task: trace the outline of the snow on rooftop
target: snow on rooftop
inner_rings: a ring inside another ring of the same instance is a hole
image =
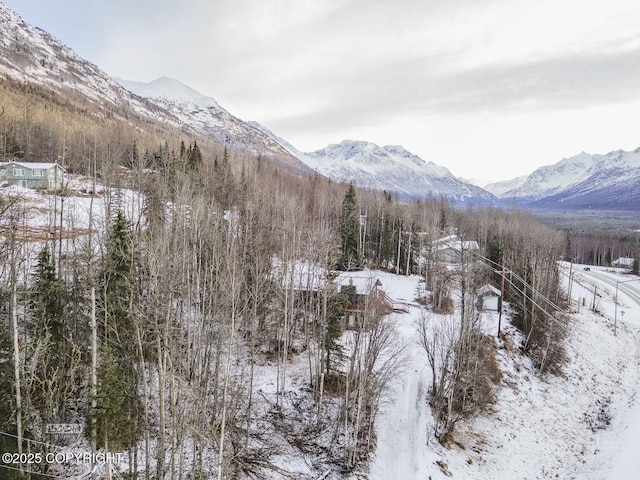
[[[0,162],[0,166],[7,165],[17,165],[25,168],[36,169],[48,169],[57,166],[64,170],[64,168],[55,162],[29,162],[15,161],[11,160],[13,161],[8,161]]]

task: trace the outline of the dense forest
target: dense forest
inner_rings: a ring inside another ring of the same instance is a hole
[[[345,474],[363,468],[375,446],[375,422],[383,391],[402,364],[402,353],[394,342],[393,327],[374,295],[366,298],[358,313],[356,326],[345,326],[349,300],[332,281],[339,272],[377,269],[401,275],[420,275],[425,288],[412,299],[425,307],[424,323],[418,329],[433,372],[428,401],[437,419],[433,435],[444,443],[458,421],[489,407],[497,377],[494,340],[479,328],[475,303],[483,284],[501,285],[526,341],[520,346],[543,374],[560,374],[564,360],[562,341],[567,330],[559,312],[565,295],[559,288],[557,261],[575,254],[578,243],[571,235],[542,225],[529,215],[490,208],[455,207],[439,199],[403,202],[389,192],[374,192],[332,182],[320,176],[302,177],[277,168],[268,158],[252,158],[199,138],[171,134],[137,135],[140,131],[92,121],[85,130],[78,121],[86,112],[74,112],[73,121],[41,94],[38,101],[17,97],[0,116],[0,149],[5,159],[60,162],[83,185],[41,194],[54,206],[46,215],[48,238],[26,238],[19,233],[33,215],[34,205],[19,195],[0,195],[0,445],[4,452],[43,454],[71,440],[46,433],[49,424],[81,424],[88,451],[126,452],[126,478],[292,478],[281,458],[288,453],[313,459],[315,479],[327,466]],[[2,478],[44,478],[61,474],[59,465],[26,463],[2,471]],[[461,242],[454,268],[438,256],[438,240],[455,234]],[[443,330],[432,336],[426,324],[430,315],[447,315],[456,321],[455,334]],[[83,235],[63,235],[63,225],[87,224]],[[79,198],[86,207],[81,216],[71,207]],[[294,358],[306,367],[293,375]],[[478,248],[465,248],[467,240],[477,242]]]

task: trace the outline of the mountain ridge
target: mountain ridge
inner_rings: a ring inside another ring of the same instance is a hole
[[[458,203],[492,204],[496,198],[487,191],[453,175],[447,168],[425,160],[398,145],[379,146],[371,142],[363,141],[344,140],[338,144],[332,144],[322,149],[306,153],[303,161],[321,173],[336,181],[352,181],[359,186],[364,188],[394,192],[401,197],[422,198],[446,198]]]
[[[499,204],[514,204],[528,208],[615,209],[637,209],[640,204],[640,147],[633,151],[615,150],[606,154],[591,154],[584,152],[569,158],[565,158],[554,164],[539,167],[522,181],[515,183],[513,188],[507,188],[510,182],[501,182],[487,186],[499,199]]]
[[[143,132],[152,145],[170,138],[179,138],[184,136],[211,144],[212,153],[228,148],[250,157],[269,157],[271,163],[298,175],[308,175],[312,173],[308,167],[265,135],[229,113],[215,101],[178,82],[164,77],[151,86],[156,89],[163,87],[163,101],[149,99],[125,87],[94,64],[80,57],[68,46],[52,35],[28,23],[4,4],[0,3],[0,80],[6,79],[3,83],[8,95],[14,96],[16,101],[15,110],[19,108],[18,92],[26,98],[34,94],[38,96],[38,108],[47,109],[47,103],[52,102],[67,116],[69,112],[77,117],[73,120],[80,130],[88,121],[96,131],[114,131]],[[144,84],[139,81],[135,87],[141,88]],[[168,100],[179,96],[182,100]]]
[[[539,168],[526,177],[487,185],[484,189],[453,174],[446,168],[424,160],[398,145],[379,146],[371,142],[347,140],[312,152],[301,152],[286,141],[255,122],[246,122],[230,114],[216,101],[175,80],[165,77],[146,83],[113,79],[94,64],[81,58],[68,46],[50,34],[30,24],[0,2],[0,78],[7,78],[21,88],[28,84],[40,85],[58,95],[60,102],[105,121],[116,119],[129,127],[147,131],[155,130],[164,135],[171,129],[171,135],[203,135],[221,148],[229,148],[253,157],[271,157],[275,164],[300,175],[321,174],[340,182],[352,182],[364,188],[394,192],[404,198],[446,198],[458,203],[516,205],[525,208],[596,208],[637,209],[640,202],[637,185],[640,181],[640,149],[630,152],[616,150],[603,155],[582,153]],[[44,106],[51,98],[46,91],[42,96]]]
[[[103,117],[118,116],[126,120],[126,115],[120,110],[127,108],[140,115],[165,122],[175,127],[179,124],[168,112],[159,111],[143,99],[133,96],[111,77],[94,64],[80,57],[68,46],[52,35],[28,23],[5,5],[0,2],[0,53],[0,74],[19,82],[40,84],[64,96],[74,93],[83,95],[88,101],[93,103],[97,112],[102,112]]]
[[[628,210],[637,210],[640,205],[640,147],[632,151],[615,150],[604,155],[594,155],[595,162],[588,169],[581,179],[569,185],[558,192],[530,203],[531,208],[550,208],[554,206],[562,206],[566,208],[578,208]]]
[[[303,162],[276,141],[250,123],[240,119],[231,114],[214,99],[203,94],[175,79],[168,77],[161,77],[147,83],[121,79],[117,79],[121,85],[136,94],[171,112],[182,122],[195,130],[212,138],[222,144],[247,153],[255,157],[262,156],[270,156],[278,159],[280,163],[290,170],[302,174],[312,173]]]

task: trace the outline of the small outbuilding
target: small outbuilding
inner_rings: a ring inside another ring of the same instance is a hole
[[[501,294],[500,290],[496,288],[489,284],[486,284],[478,290],[478,305],[480,310],[487,311],[493,311],[500,312]]]

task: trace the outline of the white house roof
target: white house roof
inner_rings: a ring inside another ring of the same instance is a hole
[[[435,243],[438,244],[446,244],[453,241],[457,241],[458,240],[458,236],[454,234],[441,238],[436,240]]]
[[[303,260],[299,260],[291,263],[283,262],[275,256],[272,260],[272,274],[273,278],[281,282],[282,286],[296,290],[306,290],[317,291],[327,286],[326,270],[323,267],[316,263]]]
[[[478,290],[478,294],[481,295],[489,294],[493,294],[497,296],[500,296],[501,294],[500,290],[493,286],[489,284],[486,284]]]
[[[626,257],[621,257],[611,263],[618,265],[632,267],[634,263],[634,258]]]
[[[451,249],[458,251],[462,251],[475,250],[479,249],[479,244],[475,241],[461,241],[457,235],[452,235],[436,240],[435,244],[438,250]]]
[[[63,170],[65,169],[58,164],[54,162],[28,162],[10,161],[5,162],[0,162],[0,166],[12,165],[16,165],[24,168],[35,169],[48,169],[56,166]]]

